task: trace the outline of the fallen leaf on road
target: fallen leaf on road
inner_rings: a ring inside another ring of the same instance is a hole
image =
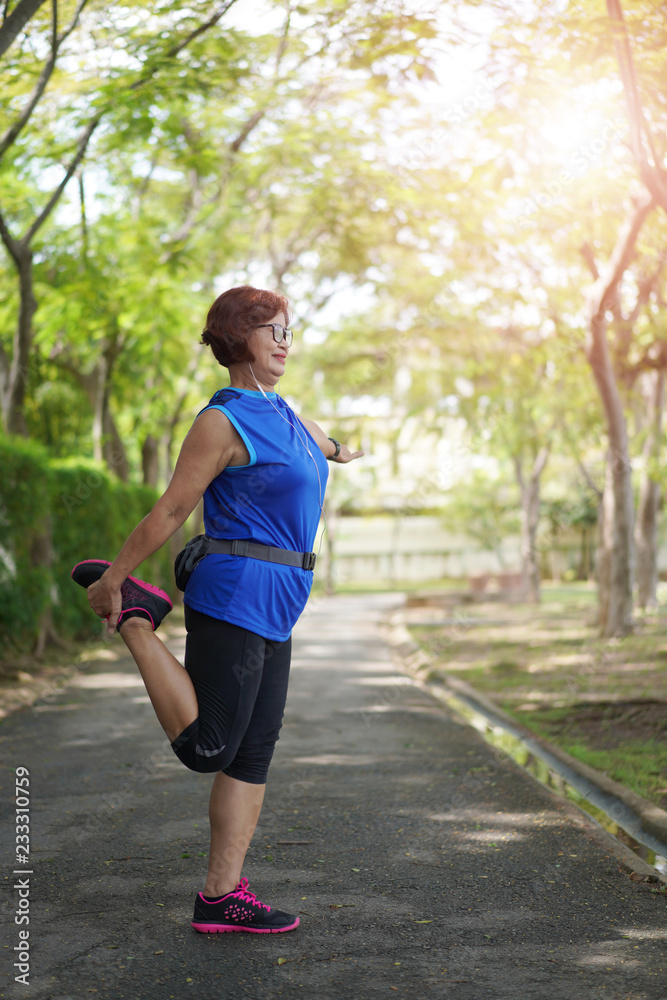
[[[433,920],[431,919],[425,919],[423,920],[418,920],[412,921],[419,924],[425,924],[433,922]]]
[[[277,964],[280,965],[285,964],[287,961],[287,959],[283,957],[281,957],[277,959]]]

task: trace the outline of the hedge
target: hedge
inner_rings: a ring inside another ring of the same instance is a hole
[[[48,532],[50,471],[46,454],[40,447],[29,441],[19,440],[0,440],[0,634],[2,645],[0,657],[17,645],[24,645],[36,632],[35,626],[49,600],[52,581],[49,574],[42,571],[36,564],[44,533]]]
[[[154,505],[158,495],[152,488],[121,483],[112,477],[96,462],[80,459],[54,460],[39,446],[23,439],[0,438],[0,635],[2,643],[0,658],[12,650],[27,648],[36,641],[43,612],[51,605],[53,626],[59,635],[83,637],[99,630],[83,590],[75,585],[70,576],[73,565],[85,558],[113,559],[129,533]],[[137,569],[137,574],[170,591],[174,588],[169,550],[166,546]]]

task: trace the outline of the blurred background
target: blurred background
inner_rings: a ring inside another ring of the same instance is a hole
[[[662,522],[664,373],[667,365],[666,256],[667,26],[662,5],[643,0],[625,6],[589,0],[425,3],[410,0],[283,2],[19,0],[4,5],[0,37],[0,620],[2,654],[45,648],[91,630],[85,594],[71,592],[70,567],[83,557],[111,558],[169,481],[181,442],[200,407],[229,379],[199,339],[210,302],[229,286],[246,283],[286,292],[293,306],[294,346],[279,390],[291,405],[367,457],[345,468],[332,466],[316,587],[324,590],[450,588],[469,601],[493,596],[537,604],[544,586],[571,585],[595,596],[595,628],[605,638],[629,633],[640,614],[659,607],[667,564]],[[138,571],[174,591],[170,562],[187,536],[201,530],[199,511],[174,541]]]

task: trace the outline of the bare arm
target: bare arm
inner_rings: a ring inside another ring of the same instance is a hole
[[[169,486],[150,512],[131,533],[115,560],[101,578],[88,589],[88,599],[97,614],[109,614],[108,631],[114,632],[121,609],[120,585],[137,566],[162,546],[189,516],[210,483],[229,464],[236,464],[242,443],[238,433],[224,414],[216,410],[208,410],[196,420],[185,439]]]
[[[326,458],[332,459],[335,452],[335,446],[318,424],[297,414],[299,420],[302,422],[319,446]],[[342,444],[338,457],[334,460],[338,463],[346,463],[364,455],[363,451],[351,452],[347,445]]]

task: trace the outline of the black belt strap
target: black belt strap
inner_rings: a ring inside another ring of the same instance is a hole
[[[215,539],[209,538],[208,552],[216,554],[227,554],[243,556],[292,566],[309,570],[313,570],[316,562],[316,553],[312,552],[303,553],[262,544],[246,540]]]

